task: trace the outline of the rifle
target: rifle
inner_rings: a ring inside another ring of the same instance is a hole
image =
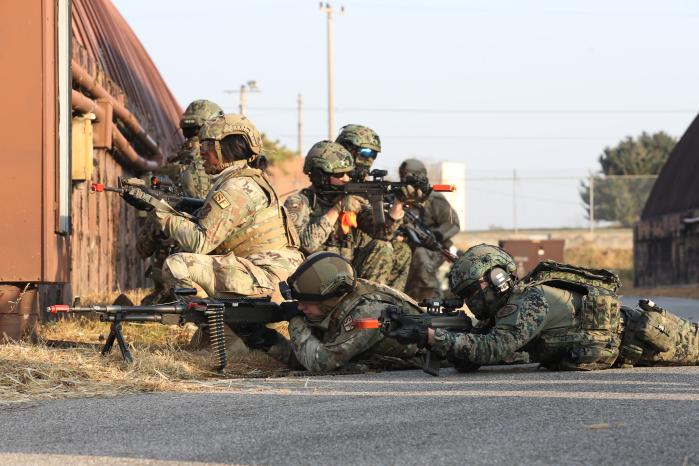
[[[426,225],[422,221],[417,214],[409,209],[404,209],[404,218],[406,221],[399,227],[394,236],[402,235],[411,243],[415,246],[422,247],[435,251],[440,252],[448,262],[453,263],[459,258],[438,241],[433,231]]]
[[[123,195],[130,188],[135,188],[141,191],[142,195],[138,197],[148,204],[152,204],[152,198],[164,201],[171,205],[176,210],[191,214],[204,205],[204,199],[189,197],[180,194],[173,183],[164,180],[156,176],[151,176],[149,185],[145,180],[138,178],[134,178],[118,177],[118,187],[112,187],[106,186],[102,183],[92,182],[90,189],[93,192],[115,192]]]
[[[297,302],[274,303],[268,298],[252,298],[242,297],[209,299],[193,298],[196,293],[194,288],[174,289],[176,299],[173,303],[139,306],[101,305],[80,306],[78,297],[73,305],[54,305],[47,308],[49,314],[67,313],[91,313],[99,316],[100,321],[111,323],[110,332],[101,350],[103,356],[109,354],[116,340],[124,361],[131,363],[133,359],[121,330],[122,322],[154,322],[166,325],[181,325],[191,322],[202,328],[208,328],[210,342],[214,356],[214,369],[221,372],[227,364],[224,330],[224,325],[246,326],[248,331],[252,326],[273,332],[260,324],[285,321],[298,313]],[[258,342],[265,337],[258,332],[253,332],[245,336],[256,338]]]
[[[464,303],[463,299],[444,299],[434,298],[424,300],[418,305],[425,308],[427,312],[420,314],[409,314],[396,306],[391,306],[383,310],[381,316],[377,319],[370,318],[354,320],[355,328],[362,329],[379,329],[385,335],[397,328],[395,321],[391,317],[391,313],[398,313],[402,317],[406,317],[416,323],[422,324],[433,329],[441,329],[458,331],[462,333],[474,333],[478,331],[474,326],[470,317],[462,311],[457,311]],[[438,376],[441,363],[441,359],[434,352],[428,351],[423,371],[434,376]]]
[[[369,181],[359,182],[350,182],[342,186],[336,186],[337,189],[320,191],[320,194],[327,196],[348,195],[356,195],[366,198],[370,203],[375,226],[377,230],[386,224],[384,209],[385,200],[386,196],[399,194],[401,189],[410,186],[427,193],[433,190],[440,192],[454,192],[456,188],[452,185],[430,185],[424,177],[409,176],[405,181],[399,182],[395,182],[384,180],[384,177],[388,174],[386,170],[373,169],[369,174],[373,179]]]

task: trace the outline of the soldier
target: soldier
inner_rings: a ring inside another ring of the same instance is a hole
[[[207,100],[195,100],[188,105],[180,120],[180,127],[185,139],[176,157],[167,165],[159,171],[158,175],[165,175],[181,188],[185,196],[197,198],[205,198],[209,191],[211,184],[210,176],[205,172],[200,151],[199,132],[204,122],[223,115],[222,109],[216,104]],[[146,275],[154,281],[154,290],[140,302],[144,305],[161,302],[167,294],[162,281],[162,267],[166,258],[177,250],[176,242],[166,237],[153,217],[148,217],[139,229],[136,248],[142,258],[152,258]]]
[[[433,233],[437,241],[444,247],[448,248],[452,245],[451,238],[459,232],[460,228],[458,216],[442,193],[431,191],[426,197],[424,193],[414,193],[412,200],[408,206],[417,216]],[[438,251],[419,246],[413,248],[411,265],[406,287],[406,293],[419,302],[424,299],[442,296],[441,285],[439,281],[439,269],[444,261],[444,256]],[[407,159],[399,166],[399,173],[401,181],[405,181],[408,176],[412,176],[427,179],[427,171],[425,165],[417,159]]]
[[[699,363],[699,325],[680,318],[655,305],[652,301],[641,300],[637,308],[622,306],[616,292],[620,283],[616,275],[605,270],[593,270],[552,262],[543,262],[521,281],[516,278],[516,264],[508,253],[498,247],[482,244],[471,248],[456,261],[449,274],[449,283],[452,291],[465,299],[469,308],[479,320],[489,321],[493,327],[485,334],[467,334],[426,328],[395,316],[396,324],[402,327],[390,335],[405,344],[416,343],[462,366],[470,364],[472,368],[501,361],[519,350],[528,351],[531,359],[552,370],[592,370],[619,367],[663,365],[695,365]]]
[[[374,368],[389,369],[422,367],[423,357],[415,345],[402,345],[382,334],[378,329],[364,330],[355,328],[355,320],[362,318],[378,318],[386,307],[396,306],[406,313],[415,314],[421,312],[418,306],[407,295],[388,287],[356,277],[354,269],[350,263],[337,254],[329,252],[318,252],[309,256],[304,262],[286,281],[292,298],[299,301],[298,309],[304,314],[289,319],[289,342],[280,340],[269,353],[295,367],[295,361],[308,370],[315,371],[330,371],[342,368]]]
[[[349,124],[342,127],[340,132],[335,142],[341,145],[352,155],[355,165],[355,169],[351,176],[353,181],[357,182],[364,181],[367,177],[373,163],[381,150],[381,143],[378,134],[369,127],[353,124]]]
[[[355,196],[329,195],[321,193],[339,188],[350,181],[349,175],[355,168],[351,154],[339,144],[328,141],[321,141],[312,147],[306,157],[303,170],[310,178],[312,185],[286,199],[285,205],[299,233],[301,250],[308,255],[318,251],[333,251],[354,263],[360,277],[400,289],[405,286],[409,262],[396,260],[392,244],[388,241],[371,237],[368,232],[374,230],[370,206],[364,199]],[[397,202],[391,208],[387,216],[386,235],[392,234],[403,214],[402,203]]]
[[[293,226],[287,219],[285,210],[280,206],[277,194],[261,171],[248,166],[262,153],[262,139],[260,133],[248,119],[241,115],[230,114],[205,122],[200,132],[201,152],[206,172],[217,176],[203,206],[194,218],[181,214],[165,204],[155,209],[155,218],[163,232],[178,243],[183,252],[171,255],[164,261],[163,278],[167,290],[171,287],[197,287],[211,297],[227,293],[249,296],[271,296],[279,284],[304,260],[298,248],[298,237]]]

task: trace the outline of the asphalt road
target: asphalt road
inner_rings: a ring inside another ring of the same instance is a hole
[[[453,464],[680,465],[699,464],[697,437],[699,430],[699,367],[614,370],[585,373],[553,373],[529,365],[490,367],[470,375],[447,371],[438,379],[417,371],[326,377],[218,381],[207,393],[166,393],[32,403],[0,409],[3,432],[0,442],[0,462],[7,464],[166,464],[158,461],[264,464]]]
[[[554,465],[699,465],[699,367],[667,368],[641,368],[583,373],[548,372],[529,365],[485,367],[473,374],[459,374],[447,369],[438,379],[417,371],[326,377],[231,380],[210,381],[205,393],[165,393],[30,403],[0,407],[0,464],[168,465],[193,463],[280,464],[468,464],[509,465],[513,464]],[[658,304],[684,317],[699,319],[697,301],[659,298]],[[634,305],[638,298],[624,297],[626,305]]]
[[[668,311],[685,318],[695,321],[699,321],[699,300],[688,299],[667,297],[623,296],[622,300],[624,304],[631,307],[635,307],[641,298],[652,299],[655,303],[664,308]]]

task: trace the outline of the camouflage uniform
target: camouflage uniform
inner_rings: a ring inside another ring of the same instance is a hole
[[[452,291],[466,295],[469,307],[476,312],[483,312],[487,308],[494,310],[492,329],[484,335],[466,334],[435,330],[431,350],[454,361],[477,364],[492,364],[503,360],[518,350],[528,351],[531,359],[550,369],[559,370],[590,370],[637,365],[699,365],[699,324],[687,321],[658,308],[640,303],[637,309],[622,307],[616,293],[619,281],[613,273],[602,270],[592,270],[551,262],[543,262],[523,281],[515,283],[513,278],[516,268],[513,259],[503,251],[491,246],[479,245],[466,252],[454,265],[449,277]],[[470,284],[478,285],[478,277],[487,276],[494,268],[507,269],[506,274],[511,274],[513,286],[499,298],[491,299],[488,289],[478,298],[478,292],[465,292]]]
[[[384,233],[379,237],[373,238],[368,232],[374,232],[374,224],[370,206],[365,199],[353,197],[352,202],[356,204],[351,210],[357,211],[357,225],[343,225],[341,216],[333,225],[328,222],[325,214],[338,203],[338,196],[329,197],[318,194],[315,181],[314,185],[290,196],[284,204],[299,234],[301,250],[306,254],[322,251],[336,252],[353,263],[357,270],[358,276],[402,290],[405,286],[410,252],[408,248],[395,250],[392,243],[386,239],[398,228],[398,223],[388,216]],[[315,159],[318,148],[322,146],[326,152],[316,157],[323,159],[324,163],[336,164],[343,160],[341,171],[348,172],[354,168],[351,164],[351,156],[338,145],[326,142],[317,143],[309,152],[307,160]],[[311,176],[311,162],[304,166],[304,171]],[[347,164],[345,157],[350,159],[350,165]]]
[[[175,158],[157,172],[157,176],[166,176],[176,185],[180,187],[185,196],[205,199],[211,187],[211,176],[205,172],[200,151],[200,143],[198,134],[190,135],[183,143]],[[176,242],[163,234],[154,217],[146,217],[137,234],[136,248],[140,256],[145,259],[150,257],[150,264],[145,275],[154,282],[154,290],[142,300],[142,304],[146,305],[160,302],[166,298],[167,291],[164,287],[162,276],[162,269],[165,259],[170,255],[179,250]],[[201,100],[191,102],[180,119],[180,128],[188,134],[195,130],[198,131],[205,121],[223,115],[221,108],[213,102]]]
[[[406,291],[410,296],[419,301],[426,298],[441,297],[442,293],[438,275],[438,271],[445,258],[439,251],[435,251],[422,247],[416,247],[412,253],[412,259],[406,287]],[[460,229],[458,216],[442,193],[431,192],[424,205],[420,205],[410,208],[415,210],[420,220],[433,231],[443,246],[448,248],[452,245],[451,238],[458,233]]]
[[[364,330],[355,328],[354,320],[369,318],[379,318],[384,310],[391,305],[397,305],[410,314],[420,313],[418,306],[406,295],[388,287],[358,278],[356,290],[342,297],[323,320],[319,322],[313,322],[304,317],[298,316],[291,319],[289,326],[290,343],[296,360],[307,369],[313,371],[329,371],[348,366],[350,362],[378,369],[421,368],[424,361],[415,344],[404,346],[391,339],[384,336],[379,329]]]
[[[198,286],[211,297],[226,292],[242,295],[273,295],[279,281],[283,281],[304,259],[297,247],[298,239],[295,229],[287,220],[285,210],[279,205],[278,196],[261,170],[250,168],[246,160],[225,163],[227,167],[217,175],[203,206],[197,213],[196,223],[175,211],[155,211],[156,220],[165,234],[177,242],[184,252],[171,255],[165,262],[163,277],[166,286],[189,287]],[[236,115],[227,115],[203,126],[202,139],[206,131],[217,136],[216,143],[232,134],[243,134],[257,155],[261,152],[261,136],[246,118]],[[219,146],[217,146],[218,157],[222,161]]]

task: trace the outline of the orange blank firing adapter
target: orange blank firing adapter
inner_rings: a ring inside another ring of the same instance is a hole
[[[381,328],[381,322],[377,319],[366,318],[364,319],[358,319],[354,321],[355,328],[360,329],[376,329]]]
[[[440,184],[436,184],[432,186],[432,189],[437,192],[455,192],[456,190],[456,186],[454,185]]]
[[[94,192],[104,192],[104,184],[102,183],[92,182],[90,188],[91,191]]]

